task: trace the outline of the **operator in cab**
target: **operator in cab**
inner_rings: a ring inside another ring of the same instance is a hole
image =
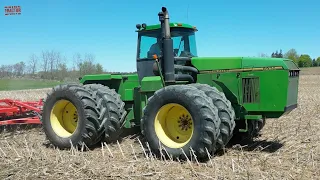
[[[155,54],[158,56],[162,55],[161,54],[161,39],[159,38],[157,38],[157,42],[152,45],[151,46],[149,50],[149,52],[148,56],[151,57]]]

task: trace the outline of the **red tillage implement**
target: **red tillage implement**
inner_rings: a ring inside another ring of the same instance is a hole
[[[41,124],[40,117],[41,119],[42,107],[43,103],[42,99],[36,102],[26,102],[8,99],[4,99],[0,100],[0,126],[4,125],[25,124]]]

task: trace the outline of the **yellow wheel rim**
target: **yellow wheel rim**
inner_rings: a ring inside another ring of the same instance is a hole
[[[187,144],[190,140],[192,136],[194,127],[193,120],[191,115],[187,109],[180,105],[173,103],[162,106],[156,115],[154,125],[155,123],[155,130],[156,134],[161,142],[168,147],[173,148],[180,148]]]
[[[51,125],[53,129],[53,130],[58,136],[63,137],[68,137],[72,135],[76,129],[77,127],[78,115],[76,107],[69,101],[67,100],[60,100],[55,103],[51,112],[50,119]]]

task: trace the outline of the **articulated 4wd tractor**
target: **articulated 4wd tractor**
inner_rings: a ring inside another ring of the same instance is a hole
[[[288,59],[278,58],[222,57],[198,57],[195,38],[196,27],[181,23],[170,23],[168,12],[164,6],[158,15],[160,24],[155,25],[137,24],[138,43],[137,48],[137,74],[114,74],[86,75],[80,78],[80,84],[68,84],[56,86],[44,101],[42,123],[47,137],[53,145],[62,148],[69,148],[73,145],[80,147],[84,144],[89,147],[93,146],[102,141],[110,143],[117,141],[124,128],[130,128],[139,127],[153,153],[158,154],[163,150],[174,157],[190,157],[193,151],[198,158],[205,158],[219,150],[223,149],[233,136],[241,136],[245,134],[254,134],[261,130],[267,118],[278,118],[297,107],[299,69],[294,62]]]

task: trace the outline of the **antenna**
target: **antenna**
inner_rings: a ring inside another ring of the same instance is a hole
[[[187,23],[189,23],[188,20],[189,7],[189,3],[188,2],[187,13]]]

